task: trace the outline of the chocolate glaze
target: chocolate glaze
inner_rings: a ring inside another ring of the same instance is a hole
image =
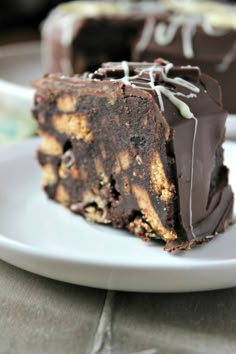
[[[92,74],[71,78],[58,75],[49,75],[36,82],[37,94],[43,98],[41,103],[35,105],[34,113],[37,120],[41,113],[48,117],[40,126],[41,130],[54,134],[62,144],[66,144],[68,137],[54,130],[51,119],[57,110],[54,99],[64,95],[77,96],[77,110],[88,115],[95,135],[94,142],[90,146],[72,139],[72,145],[76,160],[86,168],[88,176],[82,187],[77,185],[70,178],[63,182],[70,193],[71,198],[75,202],[82,191],[89,188],[89,183],[96,184],[96,177],[91,163],[97,157],[98,143],[105,142],[107,157],[103,162],[109,176],[117,151],[127,150],[132,158],[132,164],[128,174],[130,183],[142,185],[148,193],[154,208],[164,226],[177,235],[177,239],[167,243],[167,250],[187,249],[192,245],[210,240],[212,236],[224,230],[231,220],[233,200],[233,195],[228,182],[228,171],[223,164],[222,144],[224,140],[226,112],[222,107],[220,90],[217,82],[197,69],[189,67],[171,67],[166,75],[170,78],[180,77],[196,87],[198,91],[195,96],[188,96],[190,91],[180,83],[167,83],[160,71],[155,73],[155,87],[159,85],[178,95],[182,102],[186,103],[197,121],[197,127],[194,157],[192,153],[195,123],[194,119],[187,119],[182,116],[176,106],[163,94],[164,111],[160,111],[160,103],[156,91],[150,87],[150,72],[154,63],[108,63]],[[111,205],[107,215],[114,227],[126,227],[135,210],[140,213],[137,202],[132,193],[127,197],[122,189],[123,174],[111,178],[108,193]],[[150,164],[150,156],[155,150],[159,153],[168,181],[174,185],[175,197],[166,203],[159,199],[150,186],[150,177],[147,172]],[[137,154],[143,163],[136,175],[131,174],[137,169]],[[155,66],[162,68],[169,64],[162,60],[157,60]],[[125,123],[119,126],[115,124],[115,113]],[[192,231],[190,220],[190,206],[189,201],[192,193]],[[129,77],[136,77],[127,81],[126,72],[128,66]],[[192,191],[191,190],[191,169],[193,165]],[[45,164],[44,159],[39,155],[40,164]],[[78,212],[83,214],[80,207]],[[114,199],[118,198],[119,204]]]

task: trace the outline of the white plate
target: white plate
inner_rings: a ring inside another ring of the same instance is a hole
[[[12,98],[12,96],[18,97],[20,99],[27,100],[31,102],[33,97],[34,91],[30,86],[33,81],[39,78],[44,74],[41,62],[40,55],[40,44],[37,40],[36,42],[29,42],[14,44],[6,45],[0,47],[0,90],[1,96],[4,94]]]
[[[43,70],[40,57],[40,44],[37,40],[33,42],[29,42],[21,43],[6,45],[0,47],[0,75],[1,79],[14,84],[22,86],[29,86],[30,82],[38,78],[43,75]]]
[[[113,228],[88,223],[83,218],[72,214],[61,206],[47,200],[40,188],[40,170],[34,158],[34,152],[39,142],[37,138],[28,141],[11,145],[4,145],[0,147],[0,258],[12,264],[29,271],[55,279],[88,286],[118,290],[139,291],[179,292],[215,289],[236,286],[236,227],[232,227],[223,235],[219,236],[208,244],[197,248],[190,252],[173,255],[164,252],[161,246],[151,243],[145,244],[127,232],[111,229]],[[231,180],[236,191],[236,167],[235,162],[236,144],[226,142],[226,160],[232,168]]]
[[[227,139],[236,140],[236,114],[229,114],[226,121],[226,137]]]

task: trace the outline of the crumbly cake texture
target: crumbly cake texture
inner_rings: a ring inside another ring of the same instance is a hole
[[[33,112],[42,141],[38,151],[38,159],[42,169],[42,184],[49,198],[62,204],[74,213],[82,215],[88,220],[129,230],[137,236],[145,240],[165,240],[165,250],[174,251],[189,249],[192,245],[206,242],[225,230],[231,221],[233,202],[232,188],[228,185],[228,169],[224,166],[222,144],[224,140],[226,114],[221,103],[221,91],[217,82],[208,76],[201,73],[198,67],[176,67],[161,58],[152,63],[108,63],[93,73],[71,78],[56,74],[47,75],[33,84],[37,89]]]
[[[152,61],[158,56],[162,56],[178,65],[197,65],[206,73],[217,79],[223,88],[223,97],[224,107],[232,113],[236,113],[236,101],[234,97],[234,80],[236,68],[236,5],[223,4],[210,1],[196,1],[186,2],[183,7],[178,0],[162,0],[158,2],[140,2],[135,4],[131,2],[114,3],[77,1],[60,5],[53,10],[45,21],[42,27],[42,55],[46,72],[62,72],[67,75],[89,71],[97,69],[103,61],[118,61],[123,60],[144,61]]]

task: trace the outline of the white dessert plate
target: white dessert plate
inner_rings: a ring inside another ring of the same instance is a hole
[[[226,121],[226,138],[232,140],[236,140],[236,114],[229,114]]]
[[[6,82],[14,84],[18,88],[24,86],[29,87],[30,82],[38,78],[43,75],[43,70],[40,57],[40,43],[37,41],[31,41],[21,43],[6,45],[0,47],[0,78]]]
[[[206,245],[196,248],[189,252],[173,255],[164,252],[161,245],[154,243],[144,243],[127,232],[86,222],[82,217],[73,215],[61,206],[47,200],[40,187],[40,170],[34,158],[39,139],[35,138],[21,143],[7,144],[0,146],[0,258],[5,261],[28,271],[51,278],[77,284],[101,288],[131,291],[160,292],[179,292],[218,289],[236,286],[236,226],[231,227],[224,235],[220,235]],[[231,182],[236,192],[236,143],[225,142],[226,161],[231,169]]]

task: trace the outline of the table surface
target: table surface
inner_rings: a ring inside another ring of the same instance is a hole
[[[232,289],[210,292],[178,294],[154,294],[115,292],[82,287],[55,281],[29,273],[0,261],[0,354],[61,354],[65,353],[92,354],[166,354],[212,354],[231,354],[236,352],[236,338],[235,334],[236,320],[236,289]]]

